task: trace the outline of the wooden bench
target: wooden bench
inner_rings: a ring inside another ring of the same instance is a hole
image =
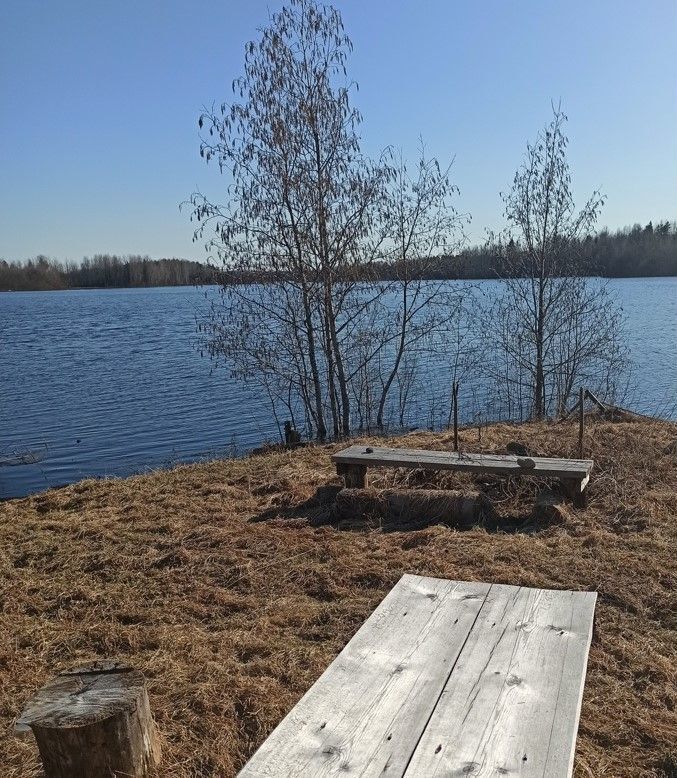
[[[577,507],[585,506],[585,491],[593,465],[593,460],[582,460],[540,457],[520,457],[512,455],[467,453],[461,452],[435,451],[420,449],[399,449],[383,448],[360,445],[354,445],[333,455],[332,460],[336,465],[338,474],[342,476],[347,487],[363,488],[366,484],[367,467],[382,467],[433,470],[450,470],[507,475],[528,475],[559,478]]]
[[[434,776],[510,776],[560,778],[571,776],[588,652],[592,634],[596,593],[559,591],[482,583],[470,583],[405,575],[385,598],[325,672],[273,732],[239,774],[241,778],[281,778],[324,776],[376,776],[395,778],[430,778]]]

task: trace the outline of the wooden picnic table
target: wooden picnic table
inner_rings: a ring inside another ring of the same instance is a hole
[[[240,773],[241,778],[283,778],[323,776],[384,776],[388,778],[447,778],[451,776],[508,776],[564,778],[572,774],[575,744],[596,600],[596,593],[538,589],[485,583],[472,583],[405,575],[383,600],[327,670],[272,733]]]

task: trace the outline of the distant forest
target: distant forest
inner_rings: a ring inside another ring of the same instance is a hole
[[[135,256],[122,257],[107,255],[96,255],[91,258],[84,258],[80,264],[61,264],[42,256],[22,262],[7,262],[0,259],[0,291],[52,290],[82,288],[117,288],[171,286],[183,286],[197,284],[214,283],[214,270],[202,263],[180,259],[165,259],[153,260],[147,257]]]
[[[68,263],[64,265],[43,256],[21,262],[0,261],[0,291],[52,290],[82,288],[117,288],[190,285],[217,283],[221,280],[238,281],[266,281],[261,277],[233,277],[203,263],[180,259],[165,259],[153,260],[147,257],[131,256],[97,255],[91,258],[84,258],[80,264]],[[610,277],[677,276],[677,222],[664,221],[653,225],[652,221],[643,227],[638,224],[612,233],[605,229],[596,235],[587,237],[576,250],[585,258],[584,275]],[[462,251],[459,255],[438,258],[421,266],[421,276],[436,279],[475,279],[494,278],[503,276],[501,254],[494,248],[477,246]],[[385,280],[398,275],[397,264],[376,262],[371,268],[371,276]]]
[[[677,276],[677,222],[663,221],[654,225],[650,221],[644,228],[639,224],[612,232],[604,229],[594,236],[588,236],[578,245],[574,247],[575,254],[581,257],[583,262],[582,273],[589,276],[622,277]],[[466,278],[492,278],[503,276],[501,255],[490,247],[475,247],[465,251],[453,260],[459,277]]]

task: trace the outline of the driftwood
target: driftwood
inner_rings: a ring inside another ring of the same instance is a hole
[[[32,730],[40,752],[46,778],[92,778],[96,776],[123,776],[134,778],[146,778],[160,759],[160,745],[151,713],[143,673],[120,663],[99,662],[92,665],[63,672],[36,693],[16,722],[16,732],[20,735]]]
[[[497,526],[496,512],[489,498],[478,492],[463,492],[448,490],[385,490],[346,488],[337,493],[333,518],[344,527],[380,527],[386,531],[399,530],[414,530],[437,524],[463,529],[469,529],[475,526]]]
[[[586,389],[584,392],[584,400],[587,398],[595,405],[599,413],[599,417],[607,421],[635,421],[644,418],[651,418],[619,406],[606,404],[599,400],[590,390]],[[580,414],[581,402],[580,397],[577,401],[557,422],[561,423],[567,420],[578,410]]]

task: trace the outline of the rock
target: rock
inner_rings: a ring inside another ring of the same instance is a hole
[[[519,467],[528,470],[533,470],[536,465],[533,459],[526,457],[517,457],[517,463]]]
[[[518,441],[510,441],[506,446],[506,453],[524,457],[532,455],[529,449],[525,444]]]
[[[535,520],[542,522],[557,524],[564,524],[569,518],[569,512],[565,504],[562,503],[562,497],[551,491],[544,491],[539,494],[533,508],[532,515]]]

